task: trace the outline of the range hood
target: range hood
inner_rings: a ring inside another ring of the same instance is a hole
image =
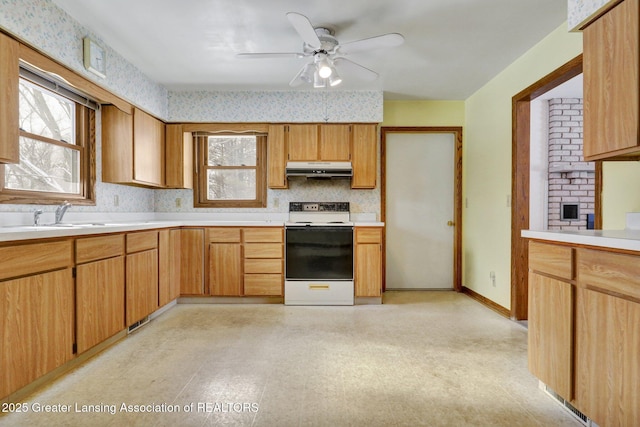
[[[286,163],[286,177],[302,177],[318,179],[343,178],[351,178],[353,174],[353,171],[351,162],[324,162],[320,161],[308,162],[303,162],[295,161]]]

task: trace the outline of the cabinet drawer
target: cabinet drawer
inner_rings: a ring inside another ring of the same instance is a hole
[[[282,274],[244,274],[244,295],[249,296],[282,296],[283,292],[282,288],[283,284]]]
[[[0,248],[0,280],[64,268],[73,266],[73,251],[72,240],[63,241],[10,246]]]
[[[116,235],[104,236],[76,239],[76,263],[80,264],[97,260],[109,258],[125,254],[124,253],[125,244],[124,239],[124,234]]]
[[[640,257],[632,255],[610,253],[603,251],[584,249],[579,249],[577,253],[577,258],[578,282],[581,287],[594,287],[607,292],[623,297],[630,297],[636,300],[640,300]]]
[[[283,271],[283,264],[282,259],[274,258],[270,259],[244,259],[244,272],[253,274],[258,273],[264,273],[281,274]]]
[[[283,243],[283,228],[277,227],[279,228],[247,228],[243,230],[243,238],[244,242],[258,242],[256,243],[264,242]]]
[[[382,228],[356,228],[355,233],[356,243],[382,243]]]
[[[209,228],[208,231],[209,238],[209,242],[235,243],[241,242],[241,229],[237,228]]]
[[[529,270],[551,275],[568,280],[574,279],[575,275],[573,259],[573,250],[571,247],[542,243],[531,241],[529,244]]]
[[[150,231],[146,232],[133,233],[127,234],[126,239],[126,249],[127,253],[139,252],[142,251],[157,248],[158,242],[158,231]]]
[[[282,244],[276,243],[249,243],[244,245],[244,258],[283,258],[283,248]]]

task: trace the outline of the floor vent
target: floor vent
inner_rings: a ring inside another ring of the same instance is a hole
[[[128,331],[129,334],[133,332],[146,324],[150,321],[150,320],[149,316],[147,316],[142,319],[129,326]]]
[[[540,388],[544,391],[561,405],[579,421],[584,425],[588,427],[598,427],[598,425],[577,409],[573,406],[567,401],[559,395],[552,389],[547,386],[544,383],[540,382]]]

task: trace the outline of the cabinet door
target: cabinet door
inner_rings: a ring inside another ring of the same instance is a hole
[[[320,130],[320,151],[319,160],[326,161],[350,161],[351,132],[350,125],[346,124],[323,124],[319,126]]]
[[[355,277],[355,296],[362,297],[377,297],[381,296],[382,280],[382,248],[381,243],[365,243],[356,245],[356,257],[355,262],[356,266]]]
[[[133,181],[133,116],[124,112],[112,105],[106,105],[101,108],[102,132],[102,179],[104,182],[117,183],[128,183]]]
[[[586,160],[592,160],[610,157],[617,152],[636,151],[638,147],[639,101],[639,79],[638,70],[640,61],[639,52],[639,13],[637,0],[625,0],[584,29],[583,34],[584,55],[583,60],[584,88],[584,156]]]
[[[205,233],[204,229],[195,228],[193,229],[186,228],[180,230],[180,238],[181,242],[180,255],[181,259],[180,266],[180,295],[204,295],[204,271],[205,249],[204,243],[205,239],[204,235]]]
[[[640,353],[640,335],[637,328],[640,323],[640,303],[580,287],[577,291],[576,315],[576,397],[575,406],[600,425],[640,426],[640,363],[638,357]]]
[[[170,188],[193,189],[193,138],[191,132],[183,132],[183,126],[180,124],[167,124],[165,136],[165,183],[166,187]]]
[[[125,268],[123,255],[113,258],[84,264],[77,267],[76,278],[76,327],[77,333],[76,340],[78,353],[82,353],[97,344],[112,336],[125,328]]]
[[[164,123],[144,112],[134,108],[133,125],[134,159],[133,164],[134,180],[143,183],[155,186],[164,186],[165,178],[164,162],[165,154],[164,144],[165,134]]]
[[[376,187],[377,167],[377,126],[374,124],[358,124],[352,126],[352,143],[351,158],[353,170],[353,174],[351,187],[355,189],[372,189]]]
[[[0,282],[0,368],[0,399],[28,384],[36,379],[62,365],[73,358],[74,328],[74,282],[71,268]]]
[[[287,146],[288,144],[288,159],[291,161],[313,161],[318,160],[318,125],[314,124],[296,124],[292,125],[288,125]]]
[[[18,42],[0,32],[0,150],[0,163],[19,163],[19,92],[18,88],[19,76],[19,46]]]
[[[154,311],[158,308],[158,250],[156,249],[146,251],[133,254],[127,255],[126,260],[126,324],[130,325],[140,320]]]
[[[180,262],[181,240],[179,228],[170,230],[163,230],[159,231],[159,282],[158,286],[159,298],[159,306],[163,306],[179,297],[180,291]]]
[[[270,125],[268,131],[267,154],[268,170],[268,184],[269,188],[278,189],[283,189],[288,188],[288,182],[286,179],[285,172],[287,157],[285,125]]]
[[[209,268],[210,288],[211,295],[222,296],[240,296],[243,294],[242,289],[242,262],[241,245],[237,243],[212,243],[209,250],[210,256]]]
[[[568,401],[573,398],[573,354],[572,350],[573,324],[573,287],[570,283],[529,272],[528,314],[528,360],[530,372]]]

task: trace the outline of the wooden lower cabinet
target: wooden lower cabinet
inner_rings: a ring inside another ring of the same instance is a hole
[[[73,358],[74,328],[74,282],[71,268],[64,269],[0,282],[0,368],[0,399],[8,395],[67,362]]]
[[[76,275],[76,340],[78,353],[82,353],[97,344],[114,335],[125,328],[125,263],[124,256],[118,256],[113,258],[78,265]]]
[[[640,254],[617,253],[613,251],[535,242],[530,242],[529,265],[529,365],[531,372],[575,407],[600,426],[640,426],[640,335],[637,330],[640,323]]]
[[[214,296],[283,296],[283,247],[284,231],[282,227],[260,227],[250,228],[228,227],[217,227],[208,229],[209,251],[209,284],[210,294]]]
[[[205,228],[182,228],[180,232],[180,295],[204,295],[205,249]]]
[[[215,296],[243,296],[242,257],[242,249],[240,243],[211,243],[209,249],[209,254],[210,258],[209,267],[210,293]]]
[[[154,249],[126,255],[126,324],[129,326],[155,311],[158,307],[158,249]]]
[[[159,281],[158,285],[159,299],[159,306],[162,307],[180,296],[180,274],[181,260],[180,256],[181,250],[181,235],[179,229],[169,229],[159,231],[159,240],[158,245],[159,255]]]
[[[597,250],[579,249],[577,263],[579,285],[576,300],[576,333],[575,337],[576,353],[576,395],[575,404],[583,412],[601,426],[640,426],[640,334],[638,330],[640,323],[640,256],[609,253]]]
[[[377,297],[381,296],[382,284],[382,268],[383,262],[382,258],[383,254],[382,245],[382,228],[374,227],[355,228],[355,297]]]
[[[529,276],[528,301],[528,363],[530,372],[564,398],[570,400],[573,396],[573,311],[574,293],[573,284],[531,272]]]

